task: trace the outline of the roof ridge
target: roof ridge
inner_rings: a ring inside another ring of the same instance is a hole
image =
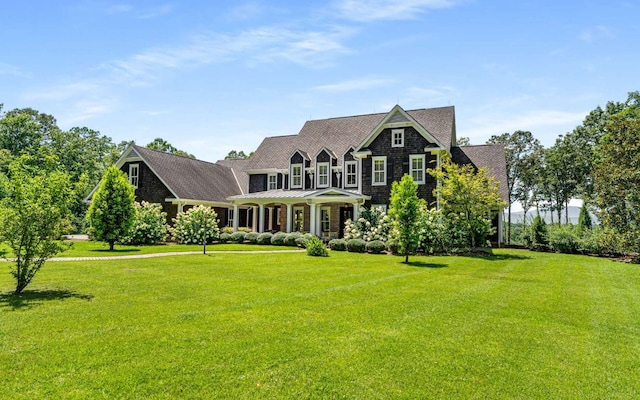
[[[307,120],[307,122],[323,121],[341,119],[368,116],[385,115],[389,114],[390,111],[377,113],[377,112],[365,114],[358,114],[349,116],[333,117]],[[427,110],[433,110],[449,108],[454,108],[453,104],[448,106],[434,107],[426,108],[422,108],[407,110],[404,112],[422,111]]]
[[[134,144],[134,147],[139,148],[140,148],[146,151],[150,151],[162,154],[166,156],[169,156],[178,157],[186,160],[199,162],[200,163],[204,163],[208,164],[215,165],[229,169],[231,168],[229,168],[216,162],[212,162],[204,160],[201,160],[197,158],[193,158],[181,155],[175,154],[153,149],[148,148],[144,146],[141,146]]]

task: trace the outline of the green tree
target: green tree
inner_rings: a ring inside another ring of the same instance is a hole
[[[587,204],[588,203],[583,203],[582,208],[581,206],[578,222],[578,231],[583,232],[592,228],[592,221]]]
[[[47,259],[66,249],[65,245],[58,240],[68,227],[69,206],[73,196],[70,180],[68,175],[55,167],[55,159],[47,159],[45,170],[35,163],[32,156],[24,155],[12,161],[9,167],[11,179],[0,179],[0,192],[4,192],[4,197],[0,202],[0,241],[8,244],[14,255],[15,259],[10,272],[16,280],[15,294],[21,293],[42,267]]]
[[[470,138],[468,137],[460,137],[458,138],[457,139],[457,146],[467,146],[471,145]]]
[[[88,210],[87,217],[90,224],[90,231],[94,238],[100,241],[108,242],[110,250],[113,250],[115,242],[119,241],[127,235],[133,224],[135,216],[134,199],[134,188],[128,181],[127,176],[114,165],[107,169],[107,170],[91,200],[91,204]]]
[[[471,165],[458,165],[452,162],[450,156],[446,153],[442,153],[441,168],[427,169],[428,173],[436,178],[440,184],[433,192],[439,198],[441,207],[445,215],[453,220],[459,220],[467,235],[467,242],[473,248],[484,244],[489,232],[491,218],[506,206],[499,193],[499,184],[493,177],[489,177],[487,170],[483,168],[477,170]]]
[[[225,159],[245,159],[250,158],[253,154],[255,152],[250,152],[248,155],[244,153],[244,151],[240,150],[242,151],[231,150],[225,157]]]
[[[189,158],[195,159],[195,156],[184,151],[178,149],[165,140],[161,138],[156,138],[145,146],[150,149],[164,152]]]
[[[417,197],[417,190],[418,186],[410,175],[404,175],[399,182],[395,181],[392,185],[390,203],[389,215],[391,220],[393,237],[398,246],[398,253],[405,256],[405,263],[408,263],[409,254],[414,254],[420,242],[420,213],[421,205],[425,201]]]

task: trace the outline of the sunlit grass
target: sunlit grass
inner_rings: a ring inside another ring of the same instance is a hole
[[[637,398],[640,391],[640,280],[638,267],[604,259],[509,250],[492,257],[412,257],[408,266],[397,257],[332,252],[328,258],[310,258],[303,253],[186,255],[151,259],[48,263],[21,297],[9,294],[14,285],[8,272],[0,275],[0,397],[13,398],[376,398]]]

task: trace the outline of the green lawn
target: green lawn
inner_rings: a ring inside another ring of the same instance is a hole
[[[332,252],[329,258],[311,258],[302,253],[189,255],[133,260],[47,263],[20,298],[9,294],[14,286],[7,269],[0,276],[0,397],[16,399],[55,398],[265,398],[350,398],[369,399],[410,398],[627,399],[640,397],[640,271],[637,266],[602,259],[499,249],[494,257],[412,257],[413,265],[403,265],[400,257]]]

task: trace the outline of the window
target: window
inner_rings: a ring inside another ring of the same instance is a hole
[[[357,161],[346,161],[345,164],[345,187],[357,187]]]
[[[227,209],[227,225],[228,227],[232,227],[233,226],[234,210],[232,209]]]
[[[321,224],[321,230],[323,233],[327,232],[327,234],[330,230],[330,208],[326,207],[322,207],[321,210],[320,220]]]
[[[425,155],[409,155],[410,170],[410,174],[414,181],[419,184],[424,184],[425,182],[424,178],[425,172]]]
[[[277,174],[269,174],[268,177],[268,189],[269,191],[276,190],[277,188]]]
[[[377,157],[372,157],[372,185],[386,185],[386,156],[379,156]]]
[[[387,211],[387,205],[385,204],[374,204],[373,203],[372,208],[379,209],[381,211],[386,213]]]
[[[295,207],[294,210],[294,217],[293,222],[294,226],[293,227],[293,231],[298,232],[302,232],[304,229],[304,209],[301,207]]]
[[[292,164],[291,169],[291,185],[290,185],[292,189],[299,188],[297,189],[302,188],[302,164]]]
[[[130,164],[129,167],[129,183],[137,189],[139,184],[139,164]]]
[[[282,226],[281,219],[281,209],[282,208],[278,207],[276,209],[276,224],[280,226],[281,224]]]
[[[318,163],[317,166],[317,187],[320,188],[328,187],[329,185],[329,163],[324,162],[322,163]]]
[[[394,147],[404,147],[404,129],[394,129],[392,130],[391,141],[392,141],[391,146]]]

